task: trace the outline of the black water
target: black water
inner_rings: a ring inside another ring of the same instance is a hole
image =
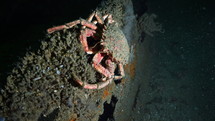
[[[158,48],[153,49],[160,51],[161,56],[157,57],[154,54],[154,58],[158,59],[158,63],[162,63],[161,65],[166,66],[173,75],[178,72],[184,72],[184,75],[175,75],[182,79],[177,81],[173,78],[170,83],[174,86],[168,88],[174,88],[175,95],[176,97],[180,95],[186,100],[190,100],[184,105],[193,105],[193,108],[181,109],[190,112],[189,116],[183,116],[186,117],[191,117],[190,121],[196,120],[201,121],[205,120],[210,121],[215,121],[215,54],[215,28],[214,1],[210,0],[164,0],[160,1],[156,0],[149,0],[145,3],[147,4],[148,12],[154,13],[158,15],[157,21],[159,21],[163,26],[166,32],[162,34],[157,34],[154,38],[154,45]],[[182,83],[186,85],[181,87],[181,92],[177,90],[180,90],[177,85],[182,85]],[[177,109],[183,108],[183,106],[177,107]],[[181,120],[175,117],[176,118],[171,120]],[[169,112],[165,115],[173,114]],[[186,90],[190,92],[182,92]],[[183,114],[183,111],[178,113]],[[183,68],[185,70],[179,70]],[[173,94],[171,91],[169,94]],[[160,66],[159,64],[156,66]]]

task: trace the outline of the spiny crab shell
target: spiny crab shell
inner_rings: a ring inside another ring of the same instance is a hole
[[[117,63],[120,63],[124,65],[128,63],[129,59],[130,49],[126,38],[124,34],[120,28],[119,28],[117,23],[115,22],[108,24],[106,29],[103,33],[104,39],[101,40],[104,42],[104,50],[105,48],[108,52]]]

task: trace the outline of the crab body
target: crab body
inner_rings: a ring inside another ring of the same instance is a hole
[[[105,30],[103,35],[105,39],[102,39],[104,48],[104,51],[108,51],[106,52],[111,56],[112,56],[113,61],[115,61],[117,63],[122,63],[124,65],[128,63],[129,57],[129,46],[127,40],[125,36],[121,30],[118,26],[117,23],[114,23],[107,25],[107,29]]]

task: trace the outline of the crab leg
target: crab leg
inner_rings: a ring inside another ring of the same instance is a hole
[[[93,66],[97,71],[105,76],[105,77],[110,78],[113,76],[109,70],[104,68],[100,63],[106,54],[104,53],[96,53],[93,58]]]
[[[81,81],[76,75],[72,74],[76,82],[81,86],[86,89],[100,89],[105,87],[111,83],[112,83],[112,82],[114,78],[113,77],[108,79],[105,81],[94,84],[90,84],[86,82]],[[106,59],[106,63],[108,63],[107,68],[109,69],[110,73],[114,73],[115,69],[116,69],[115,65],[112,61],[108,59],[107,61]]]
[[[62,25],[58,26],[47,29],[48,34],[50,34],[56,31],[58,31],[64,29],[70,29],[65,25]]]
[[[119,63],[121,64],[118,64],[118,65],[120,76],[114,76],[114,79],[119,80],[117,79],[121,79],[125,76],[124,67],[123,69],[123,64]]]
[[[90,15],[87,20],[89,22],[91,22],[94,16],[95,16],[95,12],[94,12],[91,14]]]
[[[103,20],[98,16],[97,12],[95,12],[95,16],[98,22],[98,23],[103,24],[104,24]]]
[[[76,77],[76,82],[84,88],[87,89],[100,89],[105,87],[111,83],[112,83],[113,79],[114,78],[111,78],[106,81],[100,82],[95,84],[91,84],[84,82],[77,78]]]
[[[95,12],[94,12],[92,13],[91,13],[89,17],[87,19],[88,23],[89,21],[90,23],[95,15]],[[86,27],[87,26],[82,26],[82,29],[85,29]]]
[[[68,29],[73,27],[78,24],[80,24],[84,26],[88,27],[94,30],[97,29],[97,26],[83,19],[79,19],[81,20],[76,20],[72,22],[67,23],[64,25],[59,25],[61,26],[54,27],[47,29],[47,32],[50,34],[56,31],[63,30],[64,29]]]
[[[104,21],[109,15],[110,14],[108,14],[107,14],[102,17]]]
[[[107,70],[109,70],[109,71],[114,79],[115,79],[115,75],[114,77],[115,74],[114,74],[116,67],[114,62],[109,58],[105,61],[105,62]],[[108,77],[105,77],[101,80],[103,81],[107,81]],[[116,79],[118,79],[117,77]]]
[[[98,14],[97,12],[93,12],[87,20],[90,22],[91,22],[93,18],[94,16],[97,20],[92,22],[95,24],[97,24],[98,23],[102,25],[104,24],[104,20],[110,15],[107,14],[105,15],[101,18]]]
[[[93,51],[89,49],[87,41],[87,37],[93,36],[94,33],[96,33],[95,30],[87,29],[83,29],[85,30],[82,30],[80,35],[79,38],[82,45],[84,49],[87,54],[93,54]]]
[[[91,28],[92,29],[87,29],[87,28],[81,31],[81,33],[79,37],[80,37],[80,40],[84,49],[88,54],[92,54],[93,52],[93,51],[89,49],[87,42],[87,37],[93,36],[94,33],[96,33],[95,30],[97,28],[95,24],[94,26],[94,24],[82,19],[78,20],[68,23],[64,25],[59,26],[51,28],[50,28],[46,31],[50,34],[56,31],[58,31],[64,29],[68,29],[73,27],[78,24],[80,24],[84,26],[85,27]],[[92,17],[91,18],[92,14],[89,19],[89,21]]]

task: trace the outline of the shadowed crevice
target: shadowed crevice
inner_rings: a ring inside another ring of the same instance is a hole
[[[115,111],[116,104],[118,101],[117,97],[113,96],[112,96],[110,104],[109,105],[106,101],[104,104],[104,111],[102,115],[100,115],[99,120],[100,121],[105,121],[109,120],[110,121],[114,121],[115,120],[113,115],[114,113],[114,109]]]

